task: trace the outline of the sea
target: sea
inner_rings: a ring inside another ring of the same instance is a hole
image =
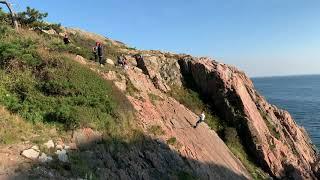
[[[273,104],[282,109],[289,111],[290,113],[299,125],[305,127],[308,133],[311,138],[314,145],[320,150],[320,75],[305,75],[301,76],[292,76],[272,77],[252,78],[256,89],[267,99],[269,103]]]

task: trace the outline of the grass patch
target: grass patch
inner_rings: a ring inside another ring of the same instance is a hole
[[[148,95],[150,99],[150,100],[154,106],[155,104],[156,106],[156,102],[163,100],[160,96],[150,93]]]
[[[269,131],[273,136],[279,140],[281,137],[280,133],[277,130],[276,126],[271,123],[271,118],[265,113],[260,110],[259,111],[267,126]]]
[[[1,113],[0,122],[0,145],[8,145],[17,143],[25,141],[30,141],[34,143],[40,143],[44,142],[49,139],[48,135],[49,136],[48,132],[50,132],[50,138],[56,137],[59,135],[56,133],[52,133],[55,128],[54,126],[51,126],[41,123],[34,124],[23,120],[19,117],[8,112],[4,107],[0,107],[0,115]],[[60,137],[65,135],[63,133],[59,133]]]
[[[148,132],[156,136],[160,136],[165,134],[164,130],[160,127],[162,126],[157,125],[153,125],[148,128]]]
[[[63,125],[66,130],[82,127],[90,127],[102,130],[112,130],[116,126],[127,118],[132,118],[133,110],[132,106],[123,93],[116,89],[112,83],[105,80],[97,74],[88,68],[75,62],[66,55],[63,54],[64,48],[68,49],[73,47],[63,47],[61,51],[52,50],[52,47],[47,47],[54,43],[57,39],[39,35],[35,33],[22,30],[18,32],[13,31],[9,28],[2,26],[0,28],[0,79],[2,83],[0,85],[0,104],[8,108],[11,112],[19,114],[22,118],[34,123],[50,123]]]
[[[172,137],[167,140],[167,144],[171,145],[175,145],[177,143],[177,139],[174,137]]]
[[[178,180],[195,180],[196,178],[191,174],[188,172],[182,171],[177,173]]]
[[[246,152],[243,146],[240,141],[240,139],[237,134],[237,132],[235,128],[226,128],[225,133],[225,142],[226,144],[235,156],[239,159],[249,172],[251,174],[252,178],[257,180],[264,179],[268,179],[269,176],[260,168],[256,166],[256,165],[251,159]]]

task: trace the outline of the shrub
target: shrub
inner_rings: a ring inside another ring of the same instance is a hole
[[[226,144],[232,152],[243,164],[250,173],[252,175],[253,179],[267,179],[268,177],[268,175],[261,169],[255,165],[254,160],[252,160],[246,152],[245,148],[244,147],[241,143],[236,129],[234,128],[226,128],[224,132],[224,140]]]
[[[5,41],[0,43],[0,65],[2,68],[9,65],[11,61],[15,59],[19,59],[21,63],[27,65],[31,66],[35,66],[40,64],[40,61],[38,56],[36,52],[36,47],[35,43],[32,39],[26,38],[27,39],[22,38],[18,38],[10,41]]]
[[[44,20],[48,15],[48,13],[43,13],[33,8],[28,7],[27,6],[26,11],[20,12],[17,15],[17,19],[21,24],[23,26],[30,28],[42,30],[46,30],[53,29],[57,32],[59,33],[61,30],[61,25],[59,24],[50,24],[45,22]]]
[[[171,145],[175,145],[177,143],[177,139],[174,137],[172,137],[167,140],[167,144]]]
[[[35,34],[24,37],[17,33],[6,29],[0,26],[0,30],[3,29],[4,34],[0,34],[1,43],[0,44],[0,78],[1,82],[0,89],[0,104],[4,105],[12,112],[18,113],[24,118],[32,122],[45,122],[62,124],[67,129],[72,129],[77,127],[88,126],[96,128],[107,129],[118,122],[130,117],[130,112],[133,112],[133,108],[126,98],[124,94],[120,93],[113,85],[88,68],[75,62],[64,55],[60,53],[52,51],[53,46],[50,47],[48,52],[43,46],[55,44],[54,48],[64,51],[69,49],[56,42],[56,38],[48,38]]]
[[[11,22],[8,14],[3,11],[1,7],[0,8],[0,23],[4,25],[10,25]]]
[[[152,125],[152,126],[148,128],[148,132],[156,136],[164,135],[165,133],[161,127],[162,126],[156,125]]]

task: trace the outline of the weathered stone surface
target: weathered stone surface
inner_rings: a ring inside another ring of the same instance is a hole
[[[25,150],[23,151],[21,155],[29,159],[33,160],[37,160],[37,157],[38,159],[40,153],[38,153],[40,152],[32,148],[31,149]]]
[[[62,162],[68,162],[69,161],[68,156],[66,150],[62,149],[64,150],[57,150],[56,153],[58,157],[58,159]]]
[[[165,93],[171,90],[169,86],[170,85],[182,86],[181,85],[181,79],[180,68],[178,63],[178,59],[171,57],[166,57],[166,54],[158,53],[160,54],[142,54],[143,58],[136,58],[137,66],[139,68],[144,72],[144,74],[148,75],[158,89]]]
[[[86,65],[87,63],[85,58],[79,55],[78,54],[75,58],[76,61],[81,64]]]
[[[174,179],[165,171],[175,163],[177,167],[186,168],[192,171],[195,175],[201,179],[242,179],[251,178],[241,163],[230,151],[224,143],[215,132],[211,130],[207,125],[201,124],[198,129],[194,129],[193,126],[197,120],[197,115],[195,114],[175,100],[169,97],[160,91],[149,76],[138,70],[132,68],[127,71],[129,79],[133,85],[139,92],[140,97],[129,97],[129,98],[137,112],[138,123],[145,131],[148,135],[148,129],[153,126],[160,127],[163,133],[155,137],[160,139],[158,143],[162,144],[172,137],[177,138],[177,142],[173,147],[179,154],[170,154],[168,151],[156,149],[157,153],[153,151],[144,151],[137,156],[144,160],[139,163],[147,162],[159,172],[164,172],[161,174],[166,174],[162,179]],[[152,169],[142,168],[141,173],[138,177],[147,177],[153,174]],[[151,93],[159,97],[158,102],[151,102],[149,95]],[[120,157],[126,162],[127,161],[124,157]],[[180,158],[185,156],[185,160]],[[220,167],[225,167],[225,169]],[[131,172],[136,172],[137,170]]]
[[[106,61],[107,64],[111,65],[115,65],[114,61],[110,59],[107,58]]]
[[[44,153],[41,153],[41,157],[40,155],[39,158],[38,158],[40,162],[45,163],[50,162],[54,159],[50,156],[48,156]]]
[[[51,140],[48,141],[48,142],[43,145],[48,149],[51,149],[55,147],[55,145],[53,141]]]
[[[50,35],[54,35],[58,33],[54,30],[52,29],[48,29],[50,30],[41,30],[42,32]]]
[[[315,171],[315,175],[319,180],[320,178],[320,157],[318,157],[317,161],[314,163],[313,168],[314,173]]]
[[[180,61],[184,76],[191,76],[196,84],[200,88],[202,93],[211,98],[213,104],[224,119],[228,120],[228,123],[235,124],[240,134],[245,135],[246,141],[246,145],[260,162],[261,166],[265,167],[272,175],[278,178],[289,177],[297,179],[310,179],[315,178],[310,165],[315,162],[315,152],[308,136],[294,121],[288,112],[279,109],[269,104],[255,89],[251,80],[242,72],[233,67],[206,58],[194,59],[189,57]]]

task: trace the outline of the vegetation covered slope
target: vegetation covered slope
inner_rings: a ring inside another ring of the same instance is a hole
[[[117,179],[130,178],[163,179],[195,179],[201,171],[207,171],[199,176],[206,176],[207,172],[214,177],[229,177],[235,179],[243,179],[248,176],[237,159],[232,156],[221,140],[207,129],[203,134],[210,135],[209,139],[217,140],[226,158],[230,158],[230,162],[219,161],[233,167],[235,171],[224,166],[198,161],[187,156],[183,157],[178,151],[174,150],[180,142],[176,137],[171,136],[160,142],[157,136],[161,135],[136,126],[134,114],[136,113],[126,96],[139,96],[140,91],[127,80],[126,84],[126,92],[122,92],[103,76],[111,71],[115,71],[117,77],[128,76],[123,70],[112,66],[99,67],[92,61],[84,60],[86,64],[80,64],[75,61],[76,55],[93,60],[91,49],[97,39],[88,35],[76,30],[68,30],[72,44],[64,45],[60,35],[43,33],[47,28],[47,24],[41,18],[34,21],[25,20],[23,26],[18,32],[6,25],[7,19],[6,14],[1,14],[3,22],[0,27],[0,105],[11,112],[4,111],[0,121],[2,126],[1,136],[0,157],[3,157],[1,152],[9,146],[14,147],[29,148],[36,143],[46,154],[55,156],[53,150],[44,150],[43,143],[53,138],[54,142],[63,142],[68,143],[78,129],[93,129],[102,133],[103,140],[87,149],[80,149],[68,153],[70,160],[67,164],[55,161],[43,166],[33,162],[29,162],[31,166],[24,169],[19,168],[20,176],[28,176],[32,178],[47,177],[53,176],[61,179],[75,177],[91,179],[102,179],[107,177]],[[107,58],[115,59],[120,52],[127,51],[137,51],[122,44],[102,37],[97,40],[104,44]],[[151,92],[150,97],[155,105],[163,99]],[[19,156],[23,149],[17,148],[16,152],[8,149],[10,155],[15,154]],[[28,20],[29,15],[41,13],[31,9],[25,13]],[[26,160],[19,158],[18,164],[25,164]],[[3,156],[10,159],[15,157],[5,155]],[[166,138],[170,134],[161,134]],[[0,166],[1,179],[3,173]],[[15,119],[16,115],[22,118]],[[182,108],[184,112],[189,110]],[[198,139],[192,139],[196,143]],[[137,74],[144,75],[138,71]],[[188,141],[188,136],[184,136]],[[8,163],[3,165],[8,167]]]
[[[79,177],[92,179],[102,177],[118,177],[122,174],[126,174],[129,166],[132,173],[127,174],[128,177],[143,177],[151,174],[151,179],[156,179],[167,174],[166,178],[196,178],[201,167],[208,166],[214,173],[209,177],[233,177],[238,179],[247,178],[219,166],[211,164],[205,164],[186,157],[200,158],[196,154],[207,148],[218,150],[207,141],[199,150],[189,150],[188,143],[199,143],[198,139],[192,138],[197,136],[206,137],[221,145],[220,152],[230,159],[230,164],[226,163],[245,175],[246,173],[220,141],[216,141],[215,133],[211,133],[205,126],[201,133],[189,129],[187,123],[194,123],[189,118],[196,120],[195,113],[205,110],[207,115],[206,122],[223,139],[230,149],[243,163],[254,179],[263,179],[268,177],[248,153],[235,128],[227,124],[223,118],[218,118],[216,111],[206,97],[200,96],[194,84],[183,83],[177,87],[172,77],[181,76],[179,67],[173,63],[185,56],[155,51],[141,51],[126,47],[124,44],[96,35],[78,30],[62,28],[58,25],[50,26],[42,20],[44,14],[34,21],[30,21],[29,16],[41,13],[35,10],[30,9],[23,13],[19,14],[24,27],[18,33],[6,25],[0,25],[0,95],[0,105],[5,106],[10,112],[18,115],[27,121],[10,121],[6,118],[1,121],[5,128],[22,135],[15,136],[5,131],[0,131],[1,143],[8,144],[27,140],[23,137],[33,134],[37,137],[43,137],[28,139],[35,143],[41,143],[51,138],[58,136],[68,140],[71,132],[84,128],[90,128],[103,132],[103,142],[91,148],[91,155],[82,150],[70,155],[70,164],[56,164],[50,168],[55,170],[56,177]],[[114,61],[119,54],[126,54],[133,69],[125,72],[120,68],[108,65],[102,68],[93,63],[94,58],[91,49],[97,40],[104,44],[106,57]],[[161,65],[160,69],[155,68],[153,72],[140,67],[132,56],[138,53],[146,55],[146,61],[154,63],[145,67]],[[155,89],[161,82],[155,72],[160,74],[171,87],[170,91],[162,93]],[[118,80],[123,79],[126,93],[115,87],[113,82],[108,80]],[[60,32],[68,32],[72,43],[68,45],[63,44]],[[75,62],[75,55],[80,55],[85,58],[83,65]],[[189,117],[176,117],[175,112],[189,113]],[[49,28],[55,29],[55,34],[42,33]],[[0,20],[7,22],[6,14],[0,13]],[[181,108],[177,105],[176,100],[182,104],[189,109]],[[149,89],[145,87],[151,80],[153,84]],[[175,160],[180,163],[178,167],[173,166]],[[133,121],[134,114],[138,114],[137,121]],[[175,105],[164,113],[163,109]],[[32,130],[28,132],[23,131],[21,127]],[[52,130],[60,132],[47,134],[42,132],[52,132]],[[182,160],[180,154],[187,153]],[[164,140],[160,143],[153,138]],[[18,127],[13,127],[12,123],[17,123]],[[207,155],[213,160],[217,157]],[[164,73],[169,70],[169,77]],[[110,77],[114,72],[116,77]],[[136,128],[136,123],[142,125]],[[147,112],[141,114],[142,109]],[[143,91],[147,91],[145,97]],[[172,96],[173,100],[166,96]],[[184,132],[190,132],[187,136]],[[172,161],[167,160],[170,156]],[[170,150],[174,148],[177,152]],[[35,173],[35,177],[40,175]]]

